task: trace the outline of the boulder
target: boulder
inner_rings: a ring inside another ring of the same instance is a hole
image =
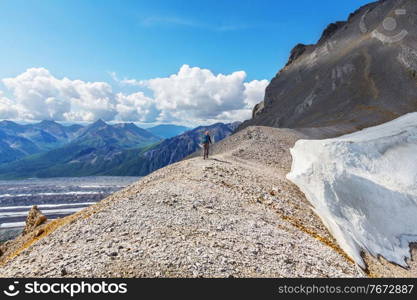
[[[26,220],[26,224],[24,229],[21,235],[25,235],[32,232],[47,221],[47,217],[41,213],[41,212],[36,205],[34,205],[29,212]]]

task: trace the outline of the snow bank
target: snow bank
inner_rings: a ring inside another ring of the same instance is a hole
[[[393,262],[406,267],[405,259],[410,257],[409,243],[417,241],[417,113],[411,113],[393,121],[334,139],[320,140],[299,140],[291,151],[293,159],[292,170],[286,177],[298,186],[305,194],[318,214],[341,246],[360,266],[365,267],[360,253],[363,249],[375,256],[380,255]]]

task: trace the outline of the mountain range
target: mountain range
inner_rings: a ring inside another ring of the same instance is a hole
[[[164,140],[147,130],[138,127],[132,123],[124,123],[111,125],[99,120],[94,123],[85,127],[77,126],[67,127],[52,121],[44,121],[38,124],[30,125],[20,125],[9,121],[1,122],[7,125],[8,130],[7,141],[19,140],[27,148],[18,155],[9,155],[9,161],[4,161],[0,166],[0,179],[9,179],[35,177],[43,178],[50,177],[64,177],[97,175],[136,176],[142,176],[185,157],[198,149],[202,132],[208,130],[210,131],[215,140],[220,140],[229,135],[236,129],[238,123],[230,124],[224,124],[220,123],[209,126],[198,127],[175,137]],[[43,149],[35,144],[39,139],[28,140],[26,132],[35,132],[49,138],[42,140]],[[7,144],[1,140],[5,145],[0,144],[3,154],[15,144]],[[178,130],[179,126],[170,127],[164,125],[163,130]],[[46,145],[53,149],[48,151]],[[50,141],[49,145],[44,141]]]
[[[162,124],[153,127],[147,128],[147,130],[155,135],[165,139],[173,137],[181,134],[189,130],[191,130],[192,129],[184,126],[183,126],[168,124]]]
[[[122,174],[130,176],[143,176],[148,174],[155,170],[179,161],[189,155],[200,149],[201,139],[204,132],[209,131],[212,138],[213,142],[222,140],[232,134],[240,124],[240,122],[237,122],[228,124],[218,123],[208,126],[201,126],[169,139],[165,139],[161,143],[147,149],[141,151],[140,155],[134,155],[131,161],[127,161],[123,164],[112,170],[106,175],[120,175]],[[141,166],[139,171],[136,166]]]
[[[10,162],[24,157],[28,155],[39,153],[58,147],[70,141],[80,133],[83,127],[79,125],[64,126],[52,121],[43,121],[39,123],[23,125],[10,121],[0,121],[0,163]]]

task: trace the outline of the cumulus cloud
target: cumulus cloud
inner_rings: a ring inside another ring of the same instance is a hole
[[[9,99],[5,97],[2,91],[0,91],[0,119],[14,119],[18,118],[18,110],[15,104]]]
[[[180,121],[186,119],[196,122],[207,121],[229,121],[244,120],[250,118],[253,106],[263,100],[265,89],[269,82],[268,80],[254,80],[250,82],[245,82],[247,74],[243,71],[239,71],[228,75],[220,74],[215,75],[211,70],[183,65],[177,74],[174,74],[168,77],[139,81],[134,79],[128,79],[118,80],[123,84],[134,85],[146,87],[153,92],[156,108],[161,112],[158,121],[167,121],[171,120]]]
[[[206,119],[214,119],[220,114],[225,111],[239,109],[244,105],[244,81],[247,75],[243,71],[225,75],[221,74],[215,75],[209,70],[196,67],[192,68],[187,65],[183,65],[180,69],[178,73],[165,78],[157,78],[145,81],[142,84],[149,88],[153,93],[157,109],[178,120],[190,118],[197,120]]]
[[[19,108],[19,116],[23,119],[37,120],[50,119],[61,121],[65,120],[72,121],[92,121],[99,118],[107,120],[112,120],[116,114],[115,108],[116,102],[111,86],[107,83],[101,82],[85,82],[81,80],[71,80],[67,78],[59,79],[55,77],[47,70],[43,68],[32,68],[27,70],[23,73],[13,78],[6,78],[2,80],[4,85],[13,93],[15,102]]]
[[[160,114],[156,107],[154,99],[149,97],[145,96],[143,92],[139,92],[128,95],[121,93],[117,93],[117,101],[118,103],[116,107],[118,114],[117,119],[124,121],[136,121],[145,123],[150,122],[154,122],[159,115]]]
[[[109,121],[114,120],[140,122],[179,122],[191,124],[198,124],[219,121],[226,122],[246,119],[250,117],[253,105],[263,100],[267,80],[245,82],[246,74],[243,70],[229,74],[214,74],[211,70],[183,65],[177,73],[167,77],[144,80],[128,79],[120,80],[115,73],[110,73],[113,79],[121,83],[147,89],[153,95],[148,96],[141,92],[126,94],[113,92],[111,85],[105,82],[87,82],[80,80],[71,80],[67,78],[58,79],[44,68],[32,68],[13,78],[6,78],[2,80],[5,87],[10,90],[14,97],[13,101],[0,94],[0,118],[17,118],[31,120],[53,119],[60,121],[93,121],[99,118]]]
[[[253,108],[253,107],[264,99],[265,91],[266,88],[270,81],[266,80],[253,80],[253,81],[246,83],[244,83],[245,89],[244,96],[245,94],[245,101],[247,108]]]

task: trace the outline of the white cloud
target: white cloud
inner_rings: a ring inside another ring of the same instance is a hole
[[[9,99],[4,96],[2,91],[0,91],[0,119],[16,119],[18,116],[18,110],[15,104]]]
[[[147,96],[142,91],[130,94],[114,93],[110,84],[103,82],[87,82],[80,80],[71,80],[67,78],[58,79],[47,70],[43,68],[32,68],[13,78],[6,78],[2,80],[6,88],[10,90],[13,95],[13,100],[8,99],[0,94],[0,118],[15,118],[29,120],[53,119],[60,121],[93,121],[99,118],[109,121],[114,120],[140,122],[171,122],[193,124],[199,124],[219,121],[226,122],[250,118],[253,105],[263,100],[267,80],[245,82],[246,74],[243,70],[229,74],[214,74],[211,70],[183,65],[177,73],[167,77],[144,80],[128,79],[120,80],[115,73],[109,73],[114,80],[121,83],[148,89],[152,96]]]
[[[240,109],[228,111],[223,112],[217,116],[216,120],[227,123],[228,122],[241,121],[246,120],[251,118],[252,114],[252,109],[247,108],[245,109]]]
[[[268,83],[268,80],[245,82],[246,74],[243,70],[227,75],[221,74],[215,75],[210,70],[184,65],[180,68],[179,73],[163,78],[157,78],[145,81],[141,81],[139,84],[148,88],[153,92],[157,109],[162,112],[159,118],[160,121],[177,120],[191,120],[197,123],[207,122],[208,120],[229,121],[244,120],[250,117],[253,105],[263,100],[265,88]]]
[[[159,112],[156,108],[154,99],[145,96],[143,92],[139,92],[127,95],[121,93],[117,94],[117,101],[118,103],[116,107],[118,114],[117,119],[123,121],[147,122],[154,122],[158,116]]]
[[[4,84],[14,95],[15,104],[19,107],[19,117],[23,119],[35,120],[50,119],[61,121],[65,120],[72,121],[92,121],[99,118],[107,120],[112,120],[116,114],[115,107],[116,103],[112,89],[108,83],[100,82],[86,82],[79,80],[71,80],[67,78],[59,79],[55,77],[47,70],[43,68],[31,68],[16,77],[3,79]]]
[[[143,81],[138,80],[134,79],[126,79],[128,78],[121,79],[118,77],[116,72],[108,72],[109,76],[113,79],[112,80],[122,85],[133,86],[142,86]]]
[[[197,68],[192,68],[187,65],[183,65],[180,69],[178,73],[165,78],[157,78],[146,81],[143,84],[153,92],[157,109],[177,119],[192,119],[196,120],[203,119],[215,119],[215,117],[225,111],[239,109],[244,105],[244,80],[246,76],[245,72],[241,71],[226,75],[220,74],[216,76],[210,70]]]
[[[253,81],[246,83],[244,83],[245,87],[245,93],[244,91],[245,98],[245,102],[247,106],[247,108],[253,108],[253,107],[264,99],[265,91],[266,88],[270,81],[266,80],[253,80]]]

